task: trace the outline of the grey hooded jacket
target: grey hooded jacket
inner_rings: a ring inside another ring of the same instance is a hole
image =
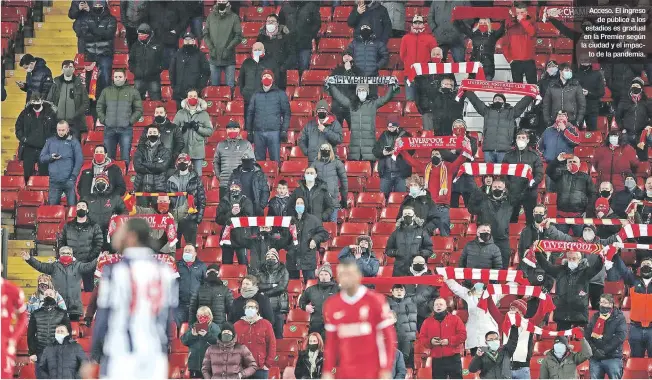
[[[213,128],[210,116],[206,110],[208,106],[206,100],[199,99],[196,110],[192,111],[188,108],[187,99],[183,99],[181,103],[182,109],[176,113],[173,123],[182,128],[182,132],[185,145],[183,151],[184,153],[188,153],[192,159],[205,159],[205,140],[213,134]],[[192,128],[195,122],[197,125],[197,129]]]

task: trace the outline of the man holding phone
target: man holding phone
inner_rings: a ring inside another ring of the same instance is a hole
[[[556,116],[555,123],[544,131],[537,145],[537,150],[541,153],[544,160],[547,164],[555,162],[560,153],[564,153],[573,152],[575,146],[579,145],[580,139],[577,128],[568,121],[568,113],[564,110],[559,110]],[[546,180],[547,190],[555,192],[555,188],[552,184],[551,178],[549,176]]]
[[[395,160],[392,156],[394,152],[394,144],[397,138],[410,137],[412,136],[399,125],[396,121],[388,121],[387,130],[383,132],[374,145],[372,152],[378,159],[378,170],[380,177],[380,189],[387,199],[391,192],[399,192],[403,193],[407,191],[406,184],[406,180],[412,173],[412,169],[410,165],[406,163],[402,156],[397,156]]]
[[[42,164],[48,163],[49,179],[49,188],[48,203],[51,205],[59,205],[62,194],[65,192],[68,206],[72,206],[76,204],[76,195],[75,186],[83,161],[83,157],[80,142],[70,134],[70,129],[68,124],[65,120],[61,120],[56,127],[57,134],[47,139],[40,155],[39,159]]]

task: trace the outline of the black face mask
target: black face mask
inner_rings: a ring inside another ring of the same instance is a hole
[[[104,9],[104,7],[94,7],[93,10],[95,13],[99,15],[99,14],[103,13]]]
[[[441,158],[437,156],[435,156],[431,158],[431,161],[433,165],[439,165],[441,162]]]
[[[158,135],[148,135],[147,138],[151,143],[156,143],[158,141],[159,137]]]
[[[631,89],[631,93],[637,95],[641,93],[642,91],[642,89],[638,87],[632,87]]]
[[[533,216],[535,223],[540,223],[545,219],[545,215],[543,214],[534,214]]]
[[[48,296],[44,298],[44,305],[48,306],[52,306],[56,304],[56,300],[52,297]]]
[[[640,270],[641,276],[645,279],[647,279],[652,278],[652,267],[648,266],[641,266]]]
[[[318,350],[318,344],[308,344],[308,347],[307,345],[308,350],[313,352]]]
[[[491,239],[491,233],[486,232],[478,234],[481,240],[486,243],[487,242]]]
[[[158,124],[162,124],[166,121],[166,117],[164,116],[156,116],[155,118],[155,122]]]
[[[48,288],[49,290],[49,285],[45,283],[42,283],[38,285],[38,288],[41,293],[44,293]]]
[[[254,164],[254,160],[252,159],[243,159],[242,162],[242,166],[244,170],[250,170],[253,168]]]
[[[266,263],[267,266],[273,266],[277,264],[277,261],[273,259],[267,259],[265,263]]]
[[[439,321],[441,321],[446,317],[447,313],[447,311],[437,312],[435,310],[434,314],[434,318]]]
[[[326,160],[330,159],[330,150],[326,149],[324,150],[320,150],[322,158],[322,159]]]
[[[224,3],[217,4],[217,7],[218,11],[225,11],[227,6],[227,4],[225,3]]]
[[[328,113],[326,112],[318,112],[317,114],[318,118],[323,120],[324,119],[328,116]]]
[[[425,264],[413,264],[412,267],[415,272],[419,272],[423,270],[425,268]]]
[[[600,196],[604,198],[608,198],[611,194],[611,192],[606,190],[602,190],[604,191],[600,191]]]
[[[502,108],[504,104],[501,102],[495,102],[491,104],[491,107],[494,109],[498,109]]]
[[[369,40],[370,39],[372,34],[372,30],[368,29],[361,29],[360,33],[361,37],[365,40]]]
[[[503,196],[504,190],[500,189],[494,189],[493,191],[492,189],[492,194],[495,198],[499,198]]]
[[[66,140],[68,138],[68,134],[63,135],[65,136],[59,136],[57,133],[57,138],[61,140]]]
[[[194,44],[184,44],[182,48],[184,51],[188,53],[196,49],[198,47]]]
[[[451,94],[453,90],[452,88],[441,88],[440,91],[445,94]]]
[[[238,199],[241,195],[241,191],[239,190],[231,190],[230,193],[231,197],[235,199]]]
[[[586,71],[590,70],[592,65],[590,64],[581,64],[580,67],[581,69]]]
[[[388,131],[388,134],[392,136],[398,136],[399,132],[398,129],[396,130],[392,132],[393,131]]]
[[[82,218],[87,216],[88,211],[84,209],[79,209],[75,211],[77,216]]]
[[[108,186],[104,183],[99,183],[95,185],[95,187],[96,191],[100,193],[104,193],[107,189]]]
[[[410,225],[408,224],[412,224],[413,220],[413,217],[411,216],[404,216],[403,219],[405,224]]]
[[[206,278],[208,282],[215,283],[219,282],[219,278],[218,274],[214,272],[211,272],[207,274]]]
[[[613,308],[611,307],[600,306],[599,309],[600,314],[605,315],[610,314],[612,312]]]
[[[180,171],[184,171],[187,170],[189,165],[187,163],[183,162],[182,162],[178,164],[177,167]]]

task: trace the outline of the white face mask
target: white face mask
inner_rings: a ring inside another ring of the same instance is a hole
[[[273,24],[266,24],[266,31],[269,33],[273,33],[277,28],[277,26]]]
[[[366,100],[367,96],[368,95],[366,91],[361,91],[357,93],[359,100],[363,102]]]
[[[553,352],[556,357],[559,358],[563,357],[567,350],[567,347],[562,343],[555,343],[553,346]]]
[[[517,147],[519,150],[523,150],[527,147],[528,143],[528,141],[524,140],[517,140],[516,143]]]
[[[316,177],[314,174],[305,174],[304,177],[306,181],[307,182],[311,182],[311,183],[315,181]]]
[[[647,192],[646,190],[646,193],[648,197],[652,197],[652,190],[648,190]]]
[[[253,59],[257,62],[258,62],[260,58],[263,54],[263,52],[257,50],[252,52]]]
[[[577,262],[570,262],[570,260],[567,264],[569,269],[572,271],[576,269],[579,265],[579,263]]]
[[[60,344],[62,344],[65,338],[66,337],[69,335],[65,334],[56,334],[55,332],[55,337],[56,341]]]
[[[608,139],[609,139],[609,144],[614,146],[618,146],[618,142],[619,140],[618,136],[610,135]]]
[[[592,242],[593,241],[595,237],[595,233],[591,230],[589,230],[583,232],[583,239],[588,242]]]

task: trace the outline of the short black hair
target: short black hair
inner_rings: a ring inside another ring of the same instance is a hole
[[[279,17],[279,16],[274,13],[269,14],[266,18],[266,19],[272,17],[270,18],[274,18],[278,23]]]
[[[489,337],[487,336],[493,335],[494,335],[494,334],[499,336],[499,333],[495,331],[488,331],[485,335],[485,340]]]
[[[21,67],[27,65],[31,64],[32,62],[36,61],[36,59],[33,55],[29,54],[26,54],[21,57],[19,64]]]
[[[82,199],[78,201],[77,204],[78,205],[80,203],[85,203],[88,207],[88,201],[84,199]]]
[[[126,70],[122,68],[117,68],[113,70],[113,73],[119,72],[125,75],[126,77]]]
[[[105,145],[103,144],[97,144],[96,146],[95,144],[94,150],[98,148],[99,147],[103,148],[106,154],[107,151],[108,153],[108,151]]]
[[[72,60],[64,60],[62,63],[61,67],[63,68],[63,67],[71,65],[75,66],[74,65],[74,61]]]
[[[153,124],[152,124],[148,126],[147,127],[145,131],[146,132],[147,132],[151,129],[154,129],[160,132],[160,130],[158,126]]]
[[[528,6],[524,3],[526,2],[514,2],[514,7],[518,9],[526,9],[527,7]]]
[[[190,92],[196,92],[199,97],[200,93],[196,88],[191,88],[186,91],[186,98]]]
[[[282,179],[278,181],[277,185],[279,185],[288,186],[288,182],[286,180]]]
[[[571,64],[567,62],[564,62],[558,65],[558,70],[561,71],[562,71],[566,69],[572,69]]]
[[[526,129],[519,129],[516,134],[516,136],[523,135],[527,136],[529,138],[530,135]]]
[[[139,218],[132,218],[127,221],[126,226],[127,230],[135,235],[138,242],[140,246],[150,247],[150,235],[151,229],[147,221],[143,219]]]

